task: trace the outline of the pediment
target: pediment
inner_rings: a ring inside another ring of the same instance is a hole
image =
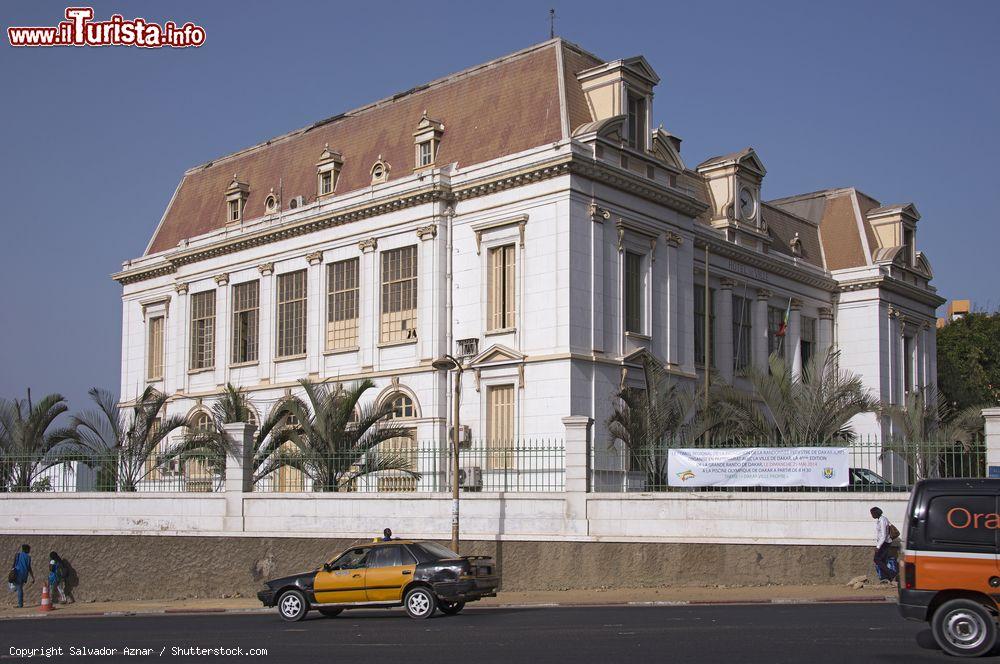
[[[670,166],[679,170],[685,170],[685,166],[681,158],[679,150],[675,147],[675,141],[679,143],[679,139],[672,136],[661,128],[659,128],[654,132],[653,139],[652,150],[655,156],[662,162]]]
[[[659,84],[660,78],[644,56],[637,56],[623,60],[623,66],[634,74],[650,82],[654,85]]]
[[[472,359],[469,364],[474,367],[477,366],[519,363],[524,361],[526,355],[515,350],[500,344],[494,344]]]

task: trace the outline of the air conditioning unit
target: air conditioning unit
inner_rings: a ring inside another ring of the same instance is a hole
[[[292,198],[289,202],[289,209],[297,209],[297,208],[305,205],[305,200],[304,196],[300,195]]]
[[[456,343],[456,352],[459,357],[464,358],[474,357],[478,354],[479,342],[479,338],[471,338],[467,339],[459,339]]]
[[[468,490],[481,490],[483,485],[482,478],[482,471],[481,467],[475,466],[459,468],[459,484],[461,488]]]
[[[471,428],[467,425],[461,425],[459,428],[459,447],[469,447],[471,443]],[[449,427],[449,442],[454,444],[454,427]]]

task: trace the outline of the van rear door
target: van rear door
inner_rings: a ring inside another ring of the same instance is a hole
[[[1000,525],[997,494],[990,492],[964,491],[958,487],[950,490],[928,491],[926,507],[916,526],[922,531],[912,540],[918,549],[909,553],[915,554],[917,566],[917,586],[922,590],[965,589],[989,594],[998,590],[989,583],[1000,575],[1000,561],[998,557],[998,529]]]

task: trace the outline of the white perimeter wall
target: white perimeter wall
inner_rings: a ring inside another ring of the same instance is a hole
[[[461,506],[462,538],[469,539],[740,543],[755,544],[874,545],[874,523],[869,514],[870,506],[878,505],[901,530],[908,493],[870,494],[761,493],[753,494],[721,493],[647,494],[586,494],[586,522],[570,521],[565,494],[463,494]],[[195,535],[356,538],[372,537],[387,526],[402,537],[449,539],[450,535],[450,497],[424,494],[332,495],[289,495],[243,494],[241,516],[224,494],[217,497],[146,494],[124,497],[111,494],[0,495],[0,534]]]

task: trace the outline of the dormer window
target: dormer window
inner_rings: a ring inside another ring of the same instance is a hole
[[[268,195],[265,200],[265,210],[266,214],[273,214],[277,212],[279,207],[279,203],[277,195],[273,192],[273,187],[271,191]]]
[[[628,129],[627,146],[640,151],[645,151],[647,147],[648,134],[647,125],[647,110],[646,97],[630,93],[628,95],[627,113]]]
[[[436,160],[438,147],[444,130],[444,124],[430,118],[425,110],[414,133],[415,145],[415,169],[427,168],[433,166]]]
[[[243,215],[246,201],[249,195],[249,185],[239,181],[236,174],[226,190],[227,212],[227,224],[241,223],[243,219]]]
[[[379,155],[378,160],[372,165],[371,171],[372,185],[386,182],[388,178],[388,173],[390,169],[390,165],[385,161],[383,160],[381,155]]]
[[[905,263],[908,267],[912,267],[915,263],[914,230],[906,228],[903,231],[903,254]]]
[[[790,240],[789,245],[791,251],[794,256],[798,257],[802,255],[802,245],[800,237],[798,233],[796,232],[793,238]]]
[[[334,193],[343,161],[339,152],[330,150],[328,143],[321,154],[321,158],[317,164],[317,193],[319,197],[330,195]]]

